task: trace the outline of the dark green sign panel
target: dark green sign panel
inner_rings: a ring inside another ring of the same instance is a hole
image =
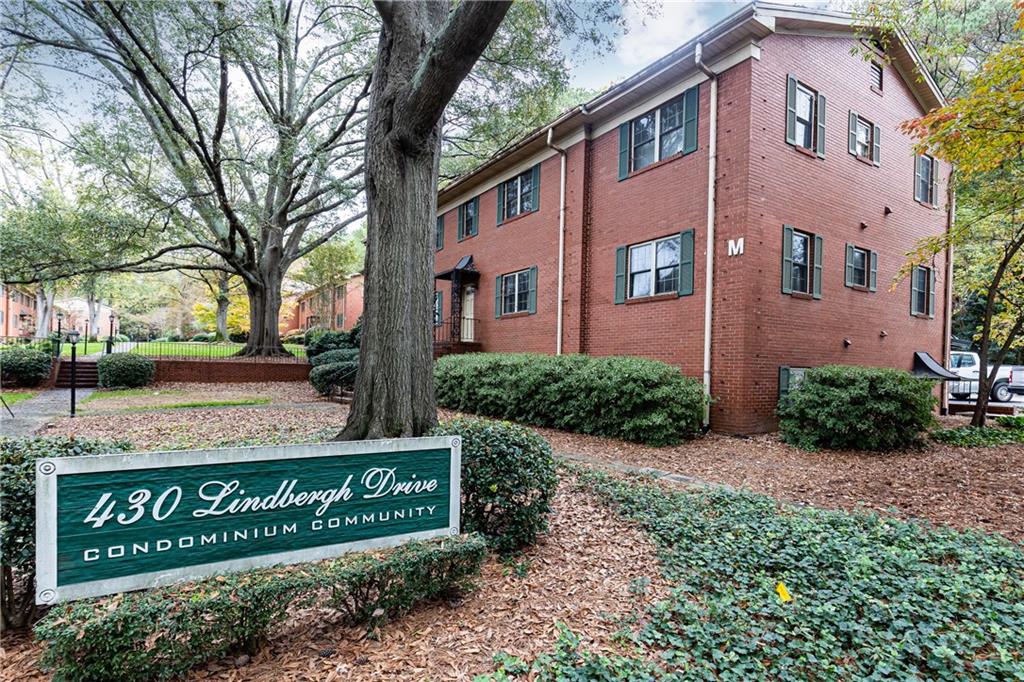
[[[37,464],[37,603],[46,603],[149,587],[229,571],[332,557],[345,552],[397,544],[405,541],[458,533],[460,448],[457,436],[382,441],[46,459]]]

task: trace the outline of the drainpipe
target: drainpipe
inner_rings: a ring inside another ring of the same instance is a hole
[[[711,398],[711,347],[714,267],[714,255],[717,137],[718,82],[716,73],[707,66],[702,59],[703,45],[699,42],[695,48],[695,63],[710,80],[709,149],[708,172],[705,283],[703,371],[703,384],[706,397]],[[710,403],[705,406],[703,424],[706,430],[710,424]]]
[[[553,128],[548,128],[546,145],[560,155],[560,182],[558,250],[557,295],[556,330],[556,355],[562,355],[563,323],[563,306],[565,238],[566,188],[567,155],[565,150],[553,145]]]
[[[947,231],[947,245],[944,270],[945,282],[944,320],[943,325],[942,359],[943,367],[949,368],[950,364],[953,285],[953,254],[952,233],[955,223],[955,207],[954,170],[951,170],[948,179]],[[943,381],[940,396],[940,414],[945,415],[949,414],[949,394]]]

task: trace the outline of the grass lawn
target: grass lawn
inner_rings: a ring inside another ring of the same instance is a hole
[[[143,342],[134,346],[129,352],[154,357],[168,356],[191,357],[229,357],[235,354],[243,348],[243,344],[237,343],[174,342]],[[302,345],[290,344],[285,344],[286,350],[299,357],[305,357],[305,349]]]
[[[2,395],[4,400],[8,406],[12,406],[22,401],[29,399],[38,395],[38,392],[3,391]]]
[[[108,400],[125,398],[148,397],[174,395],[184,395],[185,391],[181,390],[167,389],[156,390],[148,388],[135,388],[131,389],[115,389],[111,390],[101,389],[90,394],[80,401],[82,404],[104,400]]]
[[[670,680],[711,679],[745,680],[966,679],[1021,679],[1024,674],[1024,548],[995,535],[941,528],[869,514],[803,508],[782,504],[770,497],[719,489],[667,490],[648,481],[626,481],[601,473],[579,470],[580,484],[643,529],[658,547],[664,576],[674,586],[670,596],[650,608],[641,628],[629,635],[625,654],[608,656],[589,652],[576,635],[564,629],[554,652],[531,662],[507,659],[498,679],[525,677],[530,666],[535,679]]]

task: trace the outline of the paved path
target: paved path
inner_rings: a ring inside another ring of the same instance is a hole
[[[20,402],[10,408],[16,417],[12,418],[0,405],[0,435],[15,437],[33,434],[46,424],[58,418],[69,414],[70,406],[70,389],[54,389],[45,391],[34,397]],[[93,388],[77,388],[76,399],[80,401],[93,392]]]

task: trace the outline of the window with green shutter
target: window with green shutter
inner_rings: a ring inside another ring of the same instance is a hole
[[[435,291],[434,296],[434,303],[433,320],[435,326],[439,326],[442,324],[443,316],[443,293],[440,291]]]
[[[803,381],[806,372],[808,368],[802,367],[779,366],[779,387],[778,396],[780,400],[791,392],[797,389]]]
[[[656,162],[678,155],[685,155],[697,150],[698,128],[699,86],[694,86],[675,98],[619,126],[619,151],[618,180],[625,179],[632,172],[640,170]]]
[[[516,216],[539,210],[540,171],[540,164],[538,163],[530,169],[503,183],[498,186],[498,212],[497,221],[498,225]]]
[[[798,80],[795,75],[789,73],[787,77],[786,98],[786,143],[812,151],[820,158],[825,158],[826,97]]]
[[[934,158],[928,155],[918,155],[915,159],[915,182],[914,197],[916,201],[933,206],[938,206],[937,169],[937,164]]]
[[[479,196],[474,198],[458,207],[458,221],[457,238],[460,241],[478,234],[479,218]]]
[[[872,251],[847,243],[846,248],[845,271],[845,286],[870,291],[876,291],[877,285],[877,254]]]
[[[935,302],[935,272],[933,268],[918,265],[914,268],[911,274],[911,315],[934,318]]]
[[[849,125],[848,132],[849,146],[848,150],[850,154],[869,161],[876,166],[880,165],[880,128],[852,110],[849,113]]]
[[[495,317],[520,313],[528,313],[532,314],[536,312],[537,268],[535,266],[530,268],[498,276],[496,282]]]
[[[671,236],[631,245],[619,247],[616,251],[615,304],[624,303],[626,299],[640,299],[666,295],[685,296],[693,294],[694,262],[694,230],[690,229]]]
[[[442,250],[444,246],[444,215],[437,216],[435,232],[435,249],[438,251]]]
[[[801,294],[810,295],[817,299],[822,298],[823,250],[823,237],[794,229],[791,225],[783,225],[782,271],[782,292],[786,294]]]

